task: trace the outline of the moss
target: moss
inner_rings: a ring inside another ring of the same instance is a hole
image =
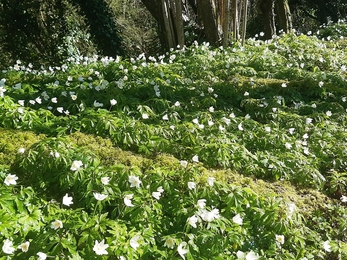
[[[68,136],[68,140],[80,147],[89,150],[98,156],[102,164],[106,166],[111,166],[115,164],[122,164],[130,166],[130,165],[135,166],[142,168],[147,164],[148,159],[128,151],[124,151],[118,147],[114,147],[112,141],[107,138],[103,138],[96,136],[85,134],[79,132],[75,132]]]
[[[26,148],[30,147],[34,143],[38,141],[43,139],[45,136],[41,134],[38,135],[28,131],[12,130],[8,129],[0,128],[0,165],[9,166],[14,160],[20,148]]]
[[[291,202],[295,203],[300,213],[309,219],[317,209],[324,211],[328,211],[328,205],[334,205],[336,202],[322,193],[315,190],[298,188],[286,181],[281,181],[271,182],[243,176],[243,175],[229,169],[209,169],[202,166],[202,163],[195,166],[201,177],[201,182],[206,182],[207,177],[215,177],[217,181],[226,182],[233,185],[248,188],[261,197],[274,197],[279,198],[286,202]],[[123,165],[143,171],[150,170],[154,168],[170,170],[175,170],[179,167],[179,160],[170,154],[159,154],[150,158],[114,147],[110,139],[84,134],[79,132],[75,132],[67,137],[67,141],[70,141],[83,150],[90,151],[98,157],[102,165],[106,166],[117,167],[117,165]],[[0,134],[2,137],[0,140],[0,169],[11,165],[16,157],[19,147],[27,148],[46,137],[43,135],[36,135],[31,132],[4,129],[0,127]]]

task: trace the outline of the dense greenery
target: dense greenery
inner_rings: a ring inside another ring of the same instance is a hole
[[[1,259],[45,259],[45,255],[58,259],[314,259],[347,259],[346,163],[347,143],[346,41],[342,38],[331,41],[334,35],[325,36],[285,34],[267,42],[257,38],[248,40],[244,47],[235,41],[231,47],[214,49],[207,44],[198,44],[157,57],[138,56],[134,59],[81,57],[59,67],[35,70],[19,62],[0,74],[0,122],[1,126],[0,155],[0,227],[2,246]],[[322,28],[318,35],[337,30],[342,37],[342,24],[332,28]]]
[[[42,65],[47,66],[60,66],[68,58],[82,55],[87,56],[98,54],[104,56],[111,56],[122,55],[130,58],[145,52],[148,56],[168,50],[164,29],[164,21],[160,16],[162,9],[158,0],[92,0],[88,1],[74,0],[28,0],[24,1],[16,0],[2,0],[0,4],[0,69],[6,68],[19,59],[27,64],[31,63],[38,68]],[[345,0],[309,0],[288,0],[288,6],[291,11],[293,28],[300,32],[315,31],[322,23],[336,22],[340,19],[345,19],[347,9]],[[189,0],[183,5],[184,27],[184,43],[189,46],[195,39],[199,42],[206,41],[206,33],[201,23],[201,18],[197,18],[197,1]],[[266,22],[259,8],[259,0],[251,0],[249,4],[249,11],[247,27],[247,35],[252,37],[257,33],[265,30]],[[221,7],[219,2],[215,1],[217,13]],[[276,22],[277,31],[285,28]],[[277,19],[281,16],[276,9]],[[269,4],[276,0],[268,0]]]

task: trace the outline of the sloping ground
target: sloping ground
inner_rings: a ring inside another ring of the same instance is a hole
[[[98,254],[130,259],[243,259],[343,259],[347,257],[346,232],[347,222],[345,201],[347,176],[346,171],[347,140],[346,123],[347,110],[346,54],[343,48],[344,41],[327,42],[306,36],[284,35],[270,42],[252,40],[244,47],[237,44],[227,49],[211,49],[208,45],[196,46],[156,58],[141,56],[133,60],[82,58],[72,64],[43,71],[35,71],[20,64],[0,75],[0,122],[1,126],[0,155],[0,177],[5,181],[1,188],[0,213],[3,220],[0,230],[6,245],[4,253],[23,260],[42,252],[50,256],[67,259],[97,259]],[[27,253],[20,249],[11,252],[10,240],[16,248],[27,240],[31,242]],[[73,198],[73,204],[66,203],[66,196]]]

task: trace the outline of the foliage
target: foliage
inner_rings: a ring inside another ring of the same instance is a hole
[[[137,58],[79,57],[60,67],[36,70],[18,63],[0,74],[0,123],[6,138],[0,144],[0,192],[1,236],[3,243],[2,259],[35,259],[39,251],[54,258],[73,259],[115,258],[126,259],[243,259],[314,259],[345,259],[347,255],[346,234],[346,116],[346,55],[342,38],[338,44],[315,36],[284,34],[269,41],[249,39],[244,47],[235,41],[230,48],[212,48],[207,44],[198,44],[157,57],[147,57],[141,53]],[[29,251],[23,251],[25,241],[30,241]]]

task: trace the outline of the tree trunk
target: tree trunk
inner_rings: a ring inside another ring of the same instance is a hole
[[[173,27],[172,20],[169,3],[168,0],[162,0],[162,10],[164,21],[165,31],[169,48],[174,48],[176,44],[175,39],[174,31]]]
[[[183,47],[185,43],[184,38],[184,30],[182,14],[182,1],[180,0],[175,0],[174,7],[174,12],[173,10],[174,16],[174,21],[176,36],[176,48],[178,45],[182,48]]]
[[[272,37],[276,32],[275,22],[274,5],[274,1],[276,0],[260,0],[259,4],[259,8],[263,16],[264,20],[264,26],[265,38],[267,39],[271,39]]]
[[[248,0],[242,0],[244,1],[243,4],[243,9],[242,22],[243,20],[242,29],[242,45],[244,45],[246,34],[247,25],[247,21],[248,17],[247,18],[248,4]]]
[[[223,27],[223,41],[222,43],[225,48],[228,44],[229,38],[229,14],[230,4],[230,0],[223,0],[221,13],[222,17],[221,22],[222,20]]]
[[[218,34],[218,25],[215,13],[211,0],[200,0],[197,2],[198,16],[198,20],[201,20],[203,24],[205,36],[206,36],[207,40],[210,44],[214,46],[218,46],[219,35]]]
[[[231,0],[233,1],[232,6],[232,12],[233,30],[233,37],[236,41],[239,37],[239,20],[238,15],[239,17],[238,8],[238,0]]]
[[[276,3],[276,9],[278,25],[279,29],[281,29],[285,32],[288,32],[292,30],[292,21],[290,9],[288,4],[288,0],[277,0]]]
[[[158,32],[160,43],[163,49],[165,50],[169,48],[169,45],[166,33],[164,18],[163,12],[162,1],[156,0],[141,0],[144,5],[154,18],[157,22],[158,26]]]

